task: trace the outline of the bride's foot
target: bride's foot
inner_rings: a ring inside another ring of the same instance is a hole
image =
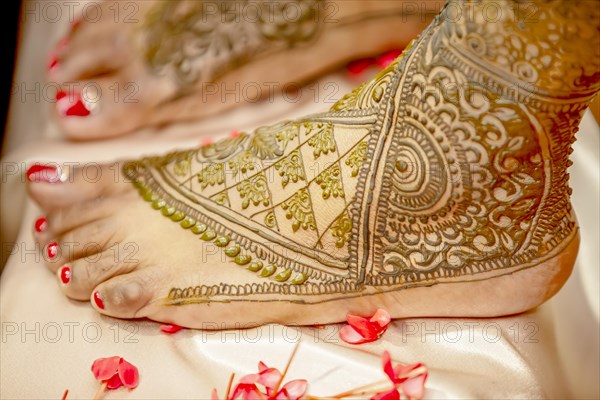
[[[474,6],[475,21],[437,19],[399,59],[377,77],[343,98],[328,112],[264,128],[199,149],[103,167],[100,181],[91,182],[85,169],[30,173],[30,192],[46,213],[47,223],[36,223],[36,238],[67,297],[90,301],[101,313],[121,318],[144,317],[191,327],[219,328],[251,323],[313,324],[341,321],[347,312],[367,314],[382,306],[395,317],[422,316],[496,316],[524,311],[545,301],[561,287],[572,269],[578,245],[578,228],[569,202],[568,155],[583,109],[599,87],[598,62],[597,9],[584,5],[539,6],[536,22],[518,21],[514,3],[503,3],[504,17],[496,23],[484,22],[481,6]],[[39,181],[50,178],[54,184]]]
[[[144,126],[160,125],[175,121],[197,119],[222,111],[241,103],[257,101],[285,88],[287,84],[302,82],[327,69],[353,58],[383,51],[392,47],[403,47],[428,24],[428,16],[439,2],[430,1],[426,10],[404,2],[343,0],[338,2],[321,0],[251,1],[164,1],[152,0],[136,2],[103,1],[98,21],[81,19],[52,53],[49,62],[49,78],[63,86],[57,94],[56,113],[59,123],[68,137],[80,140],[104,138],[123,134]],[[389,34],[401,25],[403,31]]]

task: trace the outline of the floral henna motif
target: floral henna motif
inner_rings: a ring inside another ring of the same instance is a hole
[[[163,1],[148,13],[144,27],[147,64],[156,72],[173,74],[183,88],[197,82],[208,82],[245,63],[251,58],[262,56],[314,40],[320,33],[322,26],[324,0],[287,0],[254,2],[250,0],[217,1],[189,0],[187,1]],[[292,19],[290,9],[295,13]]]
[[[514,24],[504,21],[483,26],[465,21],[445,21],[440,17],[391,65],[372,80],[339,101],[328,113],[258,129],[253,135],[244,134],[196,151],[173,153],[163,158],[150,158],[128,164],[123,168],[152,206],[202,239],[227,244],[223,252],[235,263],[265,279],[264,284],[201,286],[171,290],[166,300],[171,304],[210,301],[266,301],[278,294],[297,295],[292,301],[312,302],[312,295],[348,296],[458,281],[471,274],[485,279],[534,266],[560,251],[578,231],[570,205],[567,166],[573,135],[587,102],[599,87],[600,76],[592,77],[582,66],[575,93],[573,82],[564,82],[557,88],[543,86],[549,93],[512,87],[509,82],[519,82],[524,73],[506,67],[489,51],[499,52],[498,40],[511,41],[511,46],[538,46],[542,61],[545,46],[536,42],[535,23],[518,24],[520,45],[512,39]],[[558,8],[540,13],[546,18],[560,18],[564,27],[581,22]],[[240,174],[240,158],[250,153],[256,166]],[[478,56],[483,42],[496,44]],[[600,55],[587,55],[596,64]]]

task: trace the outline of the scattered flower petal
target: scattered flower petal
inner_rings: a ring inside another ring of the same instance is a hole
[[[384,372],[395,386],[395,391],[398,391],[398,388],[411,399],[422,399],[424,392],[424,387],[428,374],[426,367],[423,363],[418,363],[406,365],[404,364],[399,364],[395,367],[393,367],[390,355],[388,351],[384,351],[382,358],[382,365]],[[377,393],[373,400],[389,400],[398,399],[390,392]]]
[[[371,400],[400,400],[400,394],[396,388],[393,388],[393,389],[387,392],[385,392],[379,393],[372,397]]]
[[[102,382],[105,382],[108,390],[113,390],[125,385],[129,390],[137,387],[139,380],[139,373],[137,367],[136,367],[122,358],[117,356],[112,357],[96,359],[92,365],[91,369],[96,379]]]
[[[97,380],[104,381],[109,379],[118,373],[118,368],[121,357],[115,356],[113,357],[105,358],[101,358],[94,361],[92,365],[91,369],[94,375]]]
[[[359,316],[348,314],[346,318],[349,325],[342,328],[340,332],[340,338],[346,342],[352,344],[360,344],[375,341],[386,331],[391,319],[391,318],[388,312],[382,309],[378,309],[374,315],[369,319]]]
[[[139,374],[138,370],[135,366],[123,359],[122,358],[119,367],[119,371],[118,375],[123,385],[129,389],[133,389],[138,385],[139,381]]]
[[[308,387],[308,381],[301,379],[299,380],[293,380],[286,383],[283,387],[278,393],[276,397],[277,400],[297,400],[303,397]]]
[[[163,324],[165,325],[161,325],[160,330],[165,333],[169,334],[173,334],[185,328],[182,327],[174,324]]]

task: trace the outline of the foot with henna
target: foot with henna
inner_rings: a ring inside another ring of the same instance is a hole
[[[522,312],[542,304],[559,290],[571,273],[578,248],[578,225],[570,202],[569,155],[582,114],[600,87],[599,9],[589,2],[536,2],[536,18],[526,19],[528,3],[501,1],[502,17],[489,22],[481,3],[450,1],[428,28],[386,69],[323,112],[266,126],[208,146],[104,166],[100,182],[87,182],[81,170],[33,166],[29,175],[28,192],[43,210],[45,220],[36,225],[35,238],[47,254],[48,266],[67,297],[88,302],[100,313],[119,318],[145,318],[201,329],[208,323],[230,328],[239,324],[313,324],[343,321],[348,312],[366,315],[384,307],[394,318],[431,316],[490,317]]]

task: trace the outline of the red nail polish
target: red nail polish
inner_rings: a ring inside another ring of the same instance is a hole
[[[56,105],[58,109],[59,114],[63,116],[72,116],[85,117],[91,114],[90,110],[86,106],[83,101],[80,93],[74,93],[71,95],[67,95],[67,93],[63,91],[59,91],[56,95]]]
[[[103,309],[104,309],[104,304],[100,294],[96,291],[95,293],[94,291],[93,297],[94,301],[98,308]]]
[[[71,276],[71,270],[69,266],[66,265],[62,267],[60,274],[60,278],[63,284],[67,284],[70,282]]]
[[[58,65],[58,58],[54,55],[53,55],[49,58],[48,67],[48,71],[50,71],[57,67]]]
[[[45,217],[41,217],[36,220],[34,225],[35,227],[36,232],[40,233],[45,231],[47,227],[47,220]]]
[[[58,255],[59,247],[57,243],[58,242],[52,242],[47,245],[47,250],[46,248],[48,258],[50,259],[54,259]]]
[[[26,173],[27,179],[31,182],[38,182],[55,183],[60,181],[61,175],[59,172],[57,167],[50,165],[34,164],[28,169]]]

